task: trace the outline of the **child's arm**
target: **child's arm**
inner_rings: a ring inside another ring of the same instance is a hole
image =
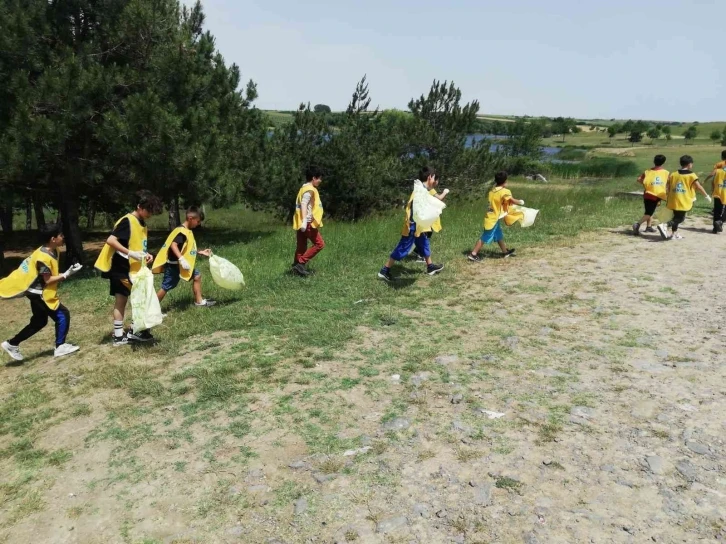
[[[435,195],[434,196],[442,202],[449,192],[449,189],[447,188],[445,189],[444,189],[442,193],[439,193]]]
[[[302,223],[300,230],[304,232],[307,227],[307,208],[312,198],[312,191],[308,191],[303,194],[301,201],[301,205]]]
[[[710,202],[712,201],[711,196],[707,194],[707,193],[701,185],[697,179],[694,183],[696,190],[698,191]]]
[[[645,177],[645,173],[643,173],[637,178],[637,182],[641,184],[645,183],[644,182]]]
[[[173,255],[178,259],[182,258],[182,255],[177,243],[176,242],[172,242],[170,246],[170,250]]]
[[[74,264],[65,272],[61,274],[54,276],[47,272],[41,273],[44,283],[44,285],[51,285],[65,280],[72,275],[78,272],[83,266],[79,264]]]
[[[211,249],[210,248],[206,248],[208,249],[197,251],[198,255],[201,255],[206,257],[210,257],[212,253]]]
[[[510,203],[511,203],[522,206],[524,205],[524,200],[519,200],[512,197],[510,199]]]
[[[710,180],[715,177],[717,170],[715,169],[705,178],[704,182],[704,186]]]
[[[107,244],[116,251],[120,253],[136,260],[140,261],[144,259],[144,252],[138,252],[132,251],[122,245],[114,235],[110,235],[106,241],[106,245]],[[147,263],[154,258],[153,256],[147,252],[145,259]]]

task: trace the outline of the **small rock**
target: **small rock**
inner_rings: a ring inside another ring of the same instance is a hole
[[[474,493],[474,503],[477,505],[486,507],[492,505],[492,485],[489,483],[485,483],[475,488]]]
[[[337,474],[325,474],[317,472],[312,474],[312,476],[315,480],[317,483],[321,484],[334,479],[337,477]]]
[[[664,471],[664,461],[660,456],[654,455],[652,456],[646,456],[645,460],[649,470],[654,474],[662,474]]]
[[[259,484],[257,485],[252,485],[247,487],[247,491],[250,493],[263,493],[267,491],[268,491],[268,486]]]
[[[383,424],[383,429],[387,431],[393,431],[395,432],[403,430],[409,427],[411,423],[407,419],[403,418],[396,418]]]
[[[540,544],[540,542],[534,532],[528,532],[524,537],[524,544]]]
[[[570,212],[573,210],[573,206],[572,205],[569,205],[561,207],[562,210],[566,212]]]
[[[399,516],[395,517],[390,517],[380,521],[375,528],[377,533],[385,534],[407,525],[407,518],[404,516]]]
[[[460,404],[463,400],[463,394],[456,394],[451,397],[451,403],[454,404]]]
[[[676,470],[685,478],[689,481],[695,481],[697,474],[695,466],[687,460],[682,460],[676,463]]]
[[[445,518],[448,516],[448,512],[444,509],[442,509],[436,512],[436,516],[441,519]]]
[[[626,532],[632,535],[635,535],[636,531],[633,527],[629,526],[623,526],[622,529]]]
[[[581,426],[590,426],[590,422],[586,419],[581,417],[575,416],[570,416],[569,421],[573,424]]]
[[[458,362],[459,358],[458,355],[442,355],[435,358],[435,363],[442,365],[447,365],[452,364]]]
[[[409,381],[413,385],[416,387],[420,387],[423,382],[427,381],[430,376],[430,372],[422,372],[412,376]]]
[[[364,446],[364,447],[352,450],[346,450],[343,454],[343,456],[354,456],[363,453],[367,453],[371,448],[371,446]]]
[[[540,330],[539,334],[542,336],[546,336],[550,335],[553,331],[554,330],[548,327],[542,327]]]
[[[479,359],[487,363],[492,363],[497,361],[497,360],[496,356],[490,354],[480,355]]]
[[[707,446],[694,441],[686,441],[686,447],[690,450],[700,455],[706,455],[710,452]]]
[[[473,429],[459,420],[455,420],[452,424],[452,430],[464,433],[469,434],[473,432]]]
[[[245,533],[245,529],[241,526],[235,526],[226,530],[226,534],[227,534],[234,537],[240,537]]]
[[[519,337],[515,336],[509,336],[511,337],[507,337],[502,340],[502,344],[506,347],[510,349],[513,349],[517,347],[520,341]]]
[[[548,458],[547,458],[543,460],[543,464],[546,466],[550,466],[552,464],[552,460]]]
[[[571,415],[582,418],[589,419],[593,418],[596,412],[591,408],[583,406],[575,406],[571,408]]]
[[[68,497],[71,498],[77,497],[76,496],[76,494],[72,493],[69,493]]]
[[[391,376],[391,380],[395,382],[399,382],[401,378],[401,377],[399,374],[395,374]]]
[[[660,349],[655,351],[656,356],[664,360],[667,360],[668,356],[668,351],[664,349]]]
[[[482,415],[486,415],[488,419],[497,419],[502,417],[506,414],[505,413],[501,413],[489,410],[482,409],[480,408],[476,408],[478,409],[474,409],[475,413]]]
[[[413,513],[414,517],[419,517],[428,518],[430,515],[430,510],[428,505],[422,503],[414,505],[413,509]]]
[[[289,464],[288,467],[294,470],[309,468],[308,464],[301,460],[296,460]]]
[[[308,502],[306,498],[302,497],[301,496],[294,504],[294,514],[296,515],[300,515],[304,513],[307,509],[308,507]]]

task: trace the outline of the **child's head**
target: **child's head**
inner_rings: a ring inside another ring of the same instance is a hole
[[[654,157],[654,161],[653,161],[655,166],[658,167],[662,166],[666,162],[666,158],[663,154],[659,154]]]
[[[137,201],[136,211],[142,219],[148,219],[153,215],[161,213],[163,207],[160,199],[148,191],[143,190],[136,193]]]
[[[507,172],[504,171],[500,171],[495,174],[494,181],[496,186],[503,186],[507,183],[508,176]]]
[[[51,248],[57,248],[63,246],[65,242],[61,224],[59,223],[44,226],[39,232],[38,240],[41,244]]]
[[[726,150],[723,150],[721,153],[721,159],[726,161]]]
[[[693,165],[693,158],[689,155],[684,155],[680,157],[680,166],[684,169],[691,169]]]
[[[421,168],[418,174],[418,180],[425,184],[429,185],[429,184],[433,185],[436,180],[436,172],[434,168],[427,166]]]
[[[197,228],[201,223],[204,219],[204,215],[199,208],[195,206],[190,206],[186,211],[186,221],[188,228],[193,229]]]
[[[306,170],[305,176],[308,183],[312,183],[314,187],[318,187],[322,181],[323,173],[321,168],[314,165],[310,165]]]

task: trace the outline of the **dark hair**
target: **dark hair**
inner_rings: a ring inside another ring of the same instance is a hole
[[[310,182],[315,178],[322,178],[323,172],[321,168],[315,165],[310,165],[306,170],[305,175],[306,181]]]
[[[421,168],[418,174],[418,180],[425,183],[430,176],[436,176],[436,172],[434,168],[429,166],[425,166]]]
[[[500,186],[504,184],[507,180],[508,179],[508,175],[506,171],[500,171],[495,174],[494,180],[495,184],[495,185]]]
[[[57,237],[63,233],[62,227],[62,223],[56,223],[52,224],[49,224],[40,229],[38,233],[38,243],[44,244],[48,242],[53,238]]]
[[[654,157],[654,161],[653,161],[655,166],[661,166],[666,163],[666,158],[663,154],[659,154]]]
[[[694,162],[692,157],[689,155],[684,155],[680,157],[680,164],[683,168]]]
[[[137,201],[137,207],[147,211],[153,214],[159,214],[164,209],[160,199],[149,191],[145,190],[142,190],[136,193]]]
[[[191,206],[186,209],[185,216],[187,217],[191,215],[191,216],[195,216],[199,218],[199,219],[203,221],[204,219],[204,215],[202,211],[196,206]]]
[[[721,156],[722,160],[726,160],[726,150],[724,150],[721,152]]]

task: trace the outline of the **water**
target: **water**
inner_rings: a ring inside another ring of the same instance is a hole
[[[465,146],[467,148],[471,148],[477,143],[483,140],[503,140],[508,138],[504,135],[476,134],[471,134],[467,136]],[[561,150],[559,147],[544,146],[540,148],[542,152],[546,157],[551,157],[557,155]],[[503,145],[494,143],[490,145],[490,150],[494,152],[498,151]]]

